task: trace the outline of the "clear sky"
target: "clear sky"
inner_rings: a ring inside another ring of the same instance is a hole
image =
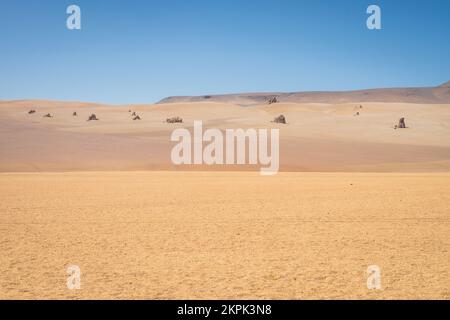
[[[197,95],[242,92],[275,91],[341,90],[383,87],[433,86],[450,80],[450,0],[311,0],[307,1],[295,0],[99,0],[0,0],[0,99],[23,99],[36,98],[116,103],[150,103],[170,95]],[[369,4],[378,4],[382,11],[382,30],[368,30],[366,26],[366,10]],[[66,9],[71,3],[81,7],[82,30],[71,30],[66,29]]]

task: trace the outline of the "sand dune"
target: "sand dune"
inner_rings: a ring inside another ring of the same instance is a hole
[[[191,102],[149,105],[117,106],[71,102],[43,101],[2,101],[0,105],[0,171],[56,171],[103,170],[259,170],[249,166],[224,166],[218,167],[196,166],[174,167],[170,160],[170,151],[174,144],[170,140],[170,135],[174,128],[181,127],[192,128],[194,120],[202,120],[205,128],[280,128],[280,162],[282,171],[448,171],[450,166],[450,104],[379,103],[303,103],[281,102],[269,105],[265,103],[247,107],[229,103],[209,102]],[[288,121],[287,125],[274,124],[270,121],[279,114],[284,114]],[[183,124],[168,124],[163,121],[171,116],[181,116],[184,120]],[[400,117],[405,117],[408,128],[400,130],[392,129]],[[133,121],[129,110],[135,111],[143,120]],[[95,113],[100,121],[86,121],[89,115]],[[53,118],[42,118],[47,113],[53,114]],[[30,109],[36,110],[35,114],[27,114]],[[77,117],[72,116],[72,112],[77,112]]]

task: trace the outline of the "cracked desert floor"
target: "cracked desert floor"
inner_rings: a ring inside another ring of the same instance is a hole
[[[346,299],[427,298],[450,299],[450,173],[314,173],[284,172],[269,177],[253,172],[137,172],[0,173],[0,299],[16,298],[87,299],[96,298],[179,299],[245,299],[249,298],[282,299],[339,298]],[[81,270],[81,290],[69,290],[66,286],[68,265],[78,265]],[[369,265],[378,265],[381,269],[381,290],[367,290],[367,270]]]

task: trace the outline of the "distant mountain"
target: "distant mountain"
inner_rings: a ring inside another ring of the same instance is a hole
[[[450,86],[450,81],[449,81],[445,83],[438,87],[445,88],[449,88]]]
[[[268,103],[274,96],[280,102],[303,103],[348,103],[369,102],[416,103],[431,104],[450,103],[450,81],[436,87],[402,88],[395,88],[373,89],[351,91],[333,92],[327,92],[323,91],[282,93],[278,92],[266,93],[251,93],[197,96],[180,96],[168,97],[157,103],[161,104],[168,103],[203,102],[214,102],[231,103],[245,106]]]

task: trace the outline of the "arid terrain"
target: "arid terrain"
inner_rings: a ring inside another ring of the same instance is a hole
[[[234,299],[272,299],[353,298],[450,299],[450,114],[449,83],[436,88],[363,91],[346,93],[260,94],[168,98],[157,104],[117,106],[88,103],[35,100],[0,101],[0,298],[43,298]],[[205,128],[280,128],[280,174],[268,177],[259,175],[259,166],[174,166],[170,159],[172,131],[176,128],[192,128],[194,120],[202,120]],[[66,269],[70,264],[81,267],[81,290],[68,290]],[[370,264],[381,267],[381,290],[368,290],[366,269]],[[287,125],[271,122],[281,113],[287,118]],[[167,124],[166,117],[183,117],[183,123]],[[400,118],[405,118],[406,129],[394,129]],[[85,121],[94,113],[99,121]],[[276,103],[266,103],[276,95]],[[134,112],[142,120],[134,120]]]
[[[281,102],[270,105],[266,103],[245,107],[231,103],[215,102],[185,102],[148,105],[119,106],[35,100],[31,101],[0,101],[0,172],[18,172],[160,170],[259,170],[259,167],[237,166],[210,167],[206,166],[173,166],[170,157],[171,150],[176,143],[170,141],[170,136],[175,128],[184,127],[192,130],[194,120],[202,120],[204,128],[232,129],[241,128],[280,128],[280,171],[323,172],[441,172],[450,171],[450,102],[446,104],[415,104],[400,102],[342,103],[338,104]],[[183,124],[169,124],[164,121],[173,116],[183,117]],[[286,118],[288,124],[278,124],[270,121],[282,113]],[[407,129],[394,130],[401,117],[405,118]],[[91,114],[95,114],[99,121],[86,121]],[[142,120],[133,120],[134,111]],[[36,110],[34,114],[27,114],[31,110]],[[49,113],[53,118],[44,118]]]
[[[214,298],[274,298],[291,299],[332,298],[407,299],[450,298],[450,174],[396,173],[282,173],[266,178],[253,172],[93,172],[89,173],[0,173],[0,298],[189,298],[193,299]],[[81,289],[71,291],[66,286],[66,267],[73,264],[81,268]],[[378,265],[381,269],[381,290],[368,290],[366,286],[368,265]]]

